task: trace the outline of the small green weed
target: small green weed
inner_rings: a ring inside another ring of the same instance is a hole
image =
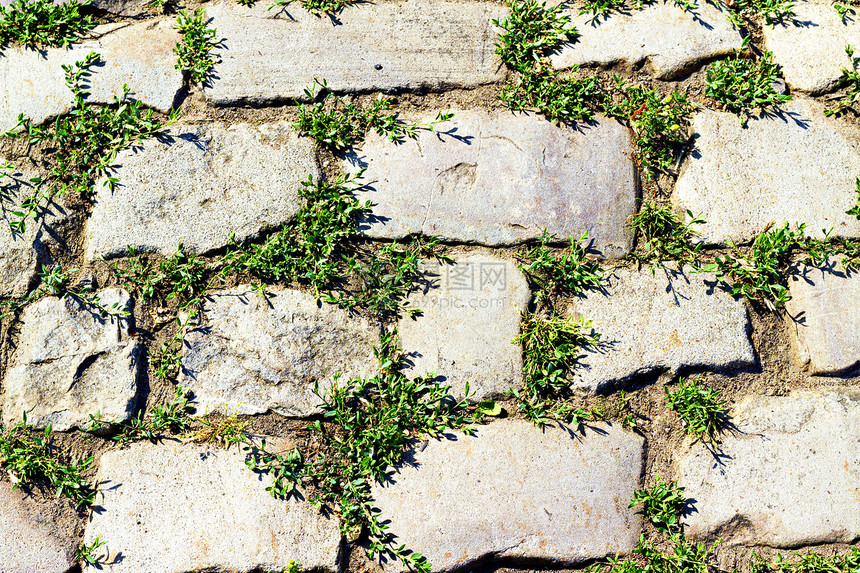
[[[791,101],[792,95],[778,93],[773,86],[773,82],[778,76],[779,66],[774,62],[772,53],[766,51],[759,60],[755,61],[741,57],[737,54],[731,59],[716,62],[710,65],[706,73],[706,85],[705,94],[718,100],[728,110],[741,116],[742,125],[746,124],[751,112],[755,109],[770,106],[776,107]]]
[[[244,443],[246,439],[245,430],[250,422],[241,420],[236,414],[224,414],[214,419],[208,415],[194,420],[194,424],[199,427],[181,436],[180,439],[200,443],[216,442],[228,447],[232,444]]]
[[[75,98],[70,111],[46,126],[35,126],[31,119],[20,114],[15,128],[7,133],[9,137],[27,140],[28,145],[41,144],[54,150],[50,156],[52,164],[46,176],[30,179],[35,186],[35,192],[23,201],[20,209],[11,213],[18,219],[9,222],[14,232],[24,233],[26,219],[37,217],[43,204],[55,197],[74,192],[85,198],[91,197],[96,179],[107,173],[120,150],[126,149],[142,139],[153,135],[166,126],[153,119],[151,110],[143,114],[140,101],[127,101],[128,87],[123,85],[123,94],[115,99],[111,106],[96,107],[86,101],[89,92],[82,87],[82,81],[88,77],[90,67],[99,61],[100,56],[91,51],[84,59],[71,66],[63,65],[67,85]],[[108,176],[105,185],[112,189],[118,182],[118,178]],[[168,124],[175,120],[178,115],[177,110],[171,114]]]
[[[720,440],[718,435],[728,418],[724,408],[726,401],[720,399],[720,391],[704,387],[700,378],[680,378],[676,390],[672,391],[666,386],[665,391],[665,400],[669,409],[677,413],[683,422],[687,433],[692,434],[702,441],[712,444],[719,444]]]
[[[843,555],[823,556],[810,551],[802,555],[798,552],[792,552],[797,559],[791,562],[782,555],[778,555],[774,562],[769,562],[760,557],[754,552],[750,560],[750,573],[855,573],[860,567],[860,548],[850,547],[847,553]]]
[[[855,184],[856,186],[855,193],[856,191],[857,197],[856,204],[847,211],[846,210],[846,214],[855,216],[860,221],[860,178],[856,178]]]
[[[591,323],[583,319],[575,320],[554,314],[547,318],[524,312],[521,323],[521,333],[511,342],[521,345],[523,354],[524,387],[519,390],[510,390],[508,394],[519,401],[518,410],[539,427],[554,419],[577,422],[592,417],[593,412],[578,411],[565,402],[564,398],[568,395],[571,376],[584,348],[597,346],[601,334],[591,331]]]
[[[649,5],[653,4],[655,0],[632,0],[629,7],[627,0],[584,0],[583,7],[578,14],[581,16],[590,13],[594,16],[593,21],[598,21],[600,17],[607,18],[612,11],[622,12],[630,10],[631,8],[640,11]],[[672,3],[681,8],[688,10],[692,10],[697,8],[697,3],[684,0],[673,0]]]
[[[204,10],[198,8],[190,16],[187,10],[182,10],[179,14],[174,28],[182,34],[182,38],[173,49],[178,58],[175,68],[189,74],[193,83],[203,85],[215,63],[210,53],[213,48],[219,44],[216,38],[217,31],[213,28],[209,28]]]
[[[649,180],[655,172],[668,170],[687,141],[683,130],[689,123],[692,108],[686,95],[676,92],[662,98],[654,90],[639,86],[626,86],[621,78],[615,77],[616,87],[624,98],[619,107],[622,117],[626,118],[635,134],[635,142],[638,147],[637,161]]]
[[[676,482],[665,482],[656,474],[654,486],[650,489],[635,490],[633,498],[628,507],[633,507],[642,503],[642,514],[660,531],[668,533],[680,530],[680,519],[685,499],[683,487],[679,487]]]
[[[197,316],[197,312],[191,312],[183,322],[178,316],[175,320],[177,326],[177,330],[172,337],[165,341],[158,350],[149,352],[149,359],[150,365],[154,368],[156,377],[166,380],[174,380],[178,377],[181,367],[182,357],[181,353],[182,349],[184,329],[195,320]]]
[[[783,22],[795,16],[793,0],[728,0],[724,2],[720,0],[720,6],[724,8],[728,20],[738,29],[747,27],[747,22],[757,17],[762,17],[769,27]]]
[[[64,496],[73,501],[79,507],[91,505],[94,501],[95,493],[90,483],[81,476],[93,468],[94,460],[93,455],[83,460],[74,460],[68,465],[62,462],[60,457],[50,444],[51,425],[47,426],[43,432],[35,432],[33,427],[27,423],[26,411],[21,421],[8,428],[0,425],[0,469],[8,472],[15,488],[25,485],[45,483],[56,489],[56,497]]]
[[[588,232],[583,233],[578,241],[571,237],[569,238],[570,248],[560,255],[556,255],[546,246],[555,239],[556,234],[549,234],[545,228],[537,244],[520,258],[529,264],[519,264],[518,268],[525,273],[532,284],[538,287],[535,297],[536,302],[540,302],[550,295],[562,292],[576,295],[590,288],[599,288],[603,279],[603,272],[599,263],[587,258],[588,244]]]
[[[733,253],[725,256],[716,256],[714,263],[703,266],[701,272],[714,272],[719,280],[727,280],[732,296],[741,295],[749,299],[763,304],[769,309],[774,311],[788,300],[789,296],[783,269],[792,249],[803,241],[805,224],[791,230],[787,222],[783,227],[765,231],[757,237],[751,248],[744,253],[734,243],[728,241]]]
[[[545,1],[527,0],[520,2],[515,0],[510,2],[511,15],[503,20],[493,20],[493,24],[503,30],[499,37],[499,43],[495,44],[497,53],[505,64],[511,68],[525,74],[532,72],[546,54],[566,41],[576,39],[576,28],[568,28],[569,18],[563,14],[564,5],[547,7]]]
[[[843,68],[840,80],[840,87],[847,87],[846,91],[836,107],[825,110],[825,115],[830,116],[852,108],[855,112],[860,110],[854,106],[860,103],[860,56],[854,57],[854,46],[846,45],[845,50],[851,64],[851,69]]]
[[[342,385],[337,381],[324,395],[315,390],[322,401],[323,417],[308,426],[324,446],[308,460],[296,450],[284,456],[274,454],[262,448],[247,447],[249,467],[254,470],[271,472],[275,478],[268,490],[276,497],[288,497],[295,487],[308,483],[316,486],[316,493],[309,498],[312,504],[330,504],[336,506],[342,520],[341,529],[348,539],[355,539],[362,530],[367,530],[371,558],[378,554],[393,556],[419,573],[430,573],[431,565],[421,554],[393,544],[393,538],[374,507],[370,493],[369,480],[386,480],[388,467],[397,463],[408,445],[423,436],[437,436],[446,430],[459,428],[468,433],[473,420],[466,412],[466,402],[451,400],[446,387],[426,376],[409,380],[403,372],[405,362],[395,333],[383,335],[380,347],[375,350],[379,366],[378,374],[368,379],[352,379]]]
[[[99,432],[112,427],[118,427],[119,431],[111,439],[119,444],[124,445],[134,441],[145,440],[155,441],[168,431],[178,433],[187,430],[191,424],[188,415],[193,412],[194,408],[189,402],[188,391],[181,386],[176,386],[173,400],[165,404],[155,407],[149,416],[144,416],[141,410],[127,422],[113,422],[102,419],[100,411],[90,417],[90,425],[86,432]]]
[[[450,120],[454,115],[449,112],[440,112],[434,121],[426,124],[407,123],[399,120],[397,114],[385,114],[392,108],[392,100],[380,95],[369,109],[361,109],[346,99],[338,96],[328,89],[326,81],[314,78],[314,84],[304,90],[305,97],[315,103],[310,105],[300,104],[298,121],[292,126],[301,135],[311,137],[318,146],[337,152],[345,150],[359,140],[371,129],[395,144],[406,138],[415,139],[420,128],[434,131],[434,125]]]
[[[682,261],[691,264],[695,264],[702,244],[694,242],[697,233],[692,229],[696,225],[705,224],[704,220],[694,215],[688,209],[687,214],[690,219],[689,223],[683,224],[680,218],[673,213],[671,205],[663,206],[646,201],[642,205],[640,212],[631,219],[629,226],[640,233],[644,240],[644,253],[640,254],[633,253],[629,255],[640,263],[645,262],[660,264],[668,260]]]
[[[355,225],[358,218],[372,209],[371,202],[360,203],[353,197],[353,190],[363,174],[363,170],[351,176],[345,175],[331,182],[309,178],[302,185],[298,192],[299,199],[304,202],[292,223],[279,232],[270,236],[262,245],[243,246],[235,243],[228,251],[224,258],[226,265],[224,272],[234,272],[247,273],[265,282],[297,281],[312,286],[317,292],[329,290],[340,281],[344,273],[343,253],[348,249],[346,243],[355,233]]]
[[[341,12],[344,7],[355,4],[359,0],[301,0],[301,6],[309,12],[318,16],[326,15],[333,16]],[[294,0],[275,0],[274,4],[268,10],[278,7],[284,7],[292,3]],[[243,0],[246,2],[252,2],[255,0]],[[240,0],[240,4],[245,2]]]
[[[74,556],[74,560],[80,564],[85,564],[94,565],[98,564],[108,556],[97,556],[93,553],[100,547],[106,544],[108,542],[100,540],[100,536],[97,536],[93,543],[89,545],[82,543],[75,549]]]
[[[860,6],[860,2],[857,0],[847,0],[847,2],[836,2],[832,5],[839,15],[843,23],[847,25],[851,20],[851,16],[856,14],[856,7]]]
[[[77,41],[81,35],[92,29],[97,24],[91,15],[85,13],[91,2],[64,2],[56,5],[52,0],[18,0],[6,6],[0,5],[0,47],[15,42],[26,45],[35,46],[64,47]]]

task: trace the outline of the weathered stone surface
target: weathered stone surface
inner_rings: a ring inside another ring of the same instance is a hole
[[[596,19],[592,14],[580,15],[578,7],[567,12],[579,35],[574,42],[566,44],[550,57],[555,68],[568,68],[574,65],[594,65],[607,66],[622,62],[632,65],[645,64],[647,70],[656,77],[664,79],[673,78],[703,63],[741,49],[742,38],[719,10],[710,4],[702,3],[695,9],[685,10],[670,2],[658,2],[638,10],[632,9],[626,14],[613,13],[610,17]]]
[[[605,290],[588,292],[587,298],[576,299],[570,308],[572,314],[592,321],[594,330],[601,334],[599,347],[585,351],[574,377],[574,386],[595,389],[627,380],[635,376],[661,370],[677,371],[684,367],[732,368],[753,364],[756,358],[748,335],[749,321],[743,302],[714,286],[716,281],[712,275],[655,272],[620,269],[614,271]]]
[[[473,255],[456,259],[455,264],[428,263],[424,266],[428,283],[422,290],[409,295],[409,306],[422,309],[423,315],[415,319],[404,317],[399,321],[398,328],[403,349],[410,355],[411,375],[421,375],[434,370],[451,388],[452,395],[462,399],[467,381],[474,400],[498,395],[513,387],[518,388],[522,383],[522,360],[520,347],[512,342],[519,332],[520,315],[527,307],[530,295],[526,281],[514,263],[485,255]]]
[[[586,431],[585,436],[573,435],[569,430],[549,425],[542,431],[525,420],[505,420],[478,427],[474,438],[456,432],[430,442],[423,451],[416,449],[409,464],[398,467],[389,484],[372,484],[372,496],[398,542],[427,556],[434,572],[470,566],[482,558],[505,558],[539,560],[556,564],[572,564],[617,553],[629,553],[635,546],[640,534],[641,517],[626,505],[640,484],[643,461],[643,438],[619,428],[601,425]],[[384,565],[385,570],[402,570],[402,565],[395,561]]]
[[[801,267],[796,275],[792,276],[788,284],[791,297],[786,306],[792,318],[790,324],[795,336],[795,344],[801,364],[807,365],[812,374],[839,374],[850,370],[860,362],[860,309],[856,303],[860,298],[860,277],[856,271],[842,269],[834,259],[823,268]]]
[[[849,16],[843,23],[831,2],[804,1],[796,3],[793,8],[797,16],[781,24],[762,28],[765,48],[773,52],[775,61],[779,64],[788,83],[794,89],[816,95],[836,88],[843,68],[850,68],[850,62],[844,50],[846,45],[860,46],[860,20],[855,16]]]
[[[0,58],[0,132],[13,128],[17,122],[18,114],[23,113],[37,123],[68,110],[74,98],[66,85],[62,65],[72,65],[94,50],[101,55],[101,63],[91,67],[89,102],[109,103],[122,92],[123,85],[127,84],[131,90],[130,97],[140,100],[147,106],[166,111],[170,109],[182,84],[182,73],[174,68],[176,57],[172,50],[179,38],[178,32],[172,29],[173,19],[159,19],[130,25],[114,24],[97,27],[92,34],[96,39],[76,43],[70,48],[50,48],[37,50],[16,46],[4,49]]]
[[[341,92],[405,89],[434,89],[475,86],[496,81],[504,76],[504,67],[494,52],[495,31],[490,21],[508,13],[505,8],[490,3],[419,0],[406,0],[402,2],[347,6],[337,17],[337,26],[328,18],[315,16],[294,4],[282,10],[268,11],[265,2],[251,8],[228,3],[214,5],[206,11],[223,42],[214,52],[219,59],[209,86],[204,86],[205,98],[217,105],[244,103],[258,104],[302,97],[304,88],[311,86],[315,77],[327,80],[329,88]]]
[[[203,253],[228,244],[230,232],[239,240],[251,239],[266,227],[279,225],[291,219],[299,209],[298,187],[310,175],[318,179],[319,173],[312,142],[306,138],[299,138],[285,122],[255,126],[240,124],[229,127],[221,125],[183,125],[172,128],[166,137],[148,140],[134,150],[128,150],[118,154],[116,175],[121,180],[113,191],[98,182],[94,209],[87,227],[87,256],[91,258],[125,255],[128,245],[136,246],[139,251],[153,251],[168,255],[174,252],[181,241],[186,251]]]
[[[102,549],[108,553],[107,563],[97,568],[108,573],[184,573],[190,571],[279,571],[287,566],[290,559],[300,561],[303,568],[338,571],[340,535],[336,516],[324,517],[304,499],[293,497],[288,500],[277,500],[265,490],[272,478],[267,475],[257,475],[245,466],[245,453],[238,448],[226,450],[190,445],[136,443],[128,449],[108,452],[102,457],[97,482],[104,484],[95,500],[100,510],[93,513],[84,536],[85,543],[92,543],[99,534],[107,543]],[[84,571],[95,571],[96,567],[86,567]]]
[[[372,347],[379,342],[380,326],[333,305],[319,302],[310,294],[292,290],[268,290],[265,299],[245,285],[211,296],[203,309],[205,324],[186,333],[181,383],[194,391],[199,413],[228,411],[232,413],[255,414],[271,410],[289,416],[305,416],[317,411],[321,400],[313,393],[314,381],[318,381],[322,392],[330,386],[337,371],[343,373],[344,378],[373,375],[377,369]]]
[[[373,189],[358,196],[376,202],[371,219],[360,227],[364,234],[374,237],[393,238],[419,232],[446,240],[491,245],[508,245],[540,236],[544,228],[564,241],[570,235],[578,237],[587,229],[596,249],[609,257],[621,257],[631,249],[632,235],[624,220],[635,211],[636,177],[629,131],[612,119],[600,119],[598,124],[574,129],[555,125],[538,116],[500,111],[457,111],[453,120],[438,127],[448,135],[422,132],[417,141],[395,146],[380,136],[369,135],[357,157],[347,161],[344,167],[350,170],[367,163],[365,178]],[[434,117],[412,118],[424,123]]]
[[[141,356],[140,346],[130,337],[130,321],[112,316],[101,317],[97,309],[74,298],[46,297],[24,309],[18,343],[11,361],[12,366],[4,376],[3,419],[6,424],[18,421],[26,409],[28,422],[40,428],[50,424],[57,430],[88,426],[89,415],[99,411],[106,420],[127,419],[134,411],[139,363]],[[98,293],[100,304],[109,308],[116,302],[119,308],[131,309],[131,299],[126,291],[119,289],[106,289]]]
[[[692,538],[719,535],[733,544],[750,544],[780,547],[795,547],[834,542],[853,543],[860,535],[860,442],[857,438],[860,427],[860,396],[855,389],[820,394],[800,393],[785,397],[750,397],[731,413],[738,431],[724,437],[723,454],[717,460],[705,448],[695,447],[680,458],[680,483],[686,487],[685,495],[693,501],[695,511],[686,517],[687,533]]]
[[[750,119],[748,128],[742,128],[735,114],[703,110],[693,116],[692,127],[696,134],[695,147],[676,183],[673,198],[679,207],[701,215],[708,223],[697,227],[709,244],[721,243],[730,237],[735,243],[752,240],[770,221],[777,224],[807,222],[807,234],[820,237],[822,229],[833,228],[833,236],[860,237],[860,221],[845,213],[856,201],[854,190],[860,156],[860,132],[846,123],[824,117],[822,105],[804,98],[797,98],[777,115]]]
[[[54,573],[66,571],[74,564],[72,556],[77,541],[56,528],[56,518],[50,514],[47,507],[37,503],[20,490],[14,490],[8,482],[0,480],[0,570],[4,573]]]
[[[43,240],[50,229],[50,222],[47,228],[43,228],[44,221],[28,221],[24,234],[13,233],[9,224],[20,219],[11,212],[18,210],[21,202],[33,192],[33,187],[29,180],[37,174],[24,170],[12,169],[7,171],[3,169],[5,161],[0,157],[0,297],[20,297],[27,294],[32,283],[35,279],[40,260],[44,261]],[[55,209],[49,209],[46,220],[50,221],[56,214]]]

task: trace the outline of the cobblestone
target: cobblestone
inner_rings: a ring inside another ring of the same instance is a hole
[[[180,384],[194,391],[199,414],[217,412],[256,414],[272,410],[288,416],[305,416],[317,412],[320,400],[313,392],[314,382],[319,382],[321,393],[331,386],[335,372],[343,373],[344,380],[357,376],[368,377],[375,373],[376,362],[372,347],[379,342],[380,326],[330,304],[319,304],[313,295],[291,290],[271,290],[263,297],[246,285],[212,295],[203,308],[204,325],[189,331],[185,337]]]
[[[550,57],[554,68],[568,68],[573,65],[586,66],[607,66],[623,62],[630,66],[644,65],[651,75],[663,79],[674,78],[708,61],[741,49],[742,38],[718,9],[709,4],[701,3],[694,9],[684,9],[670,2],[657,2],[646,6],[641,10],[632,9],[628,12],[595,18],[591,13],[579,15],[579,7],[567,11],[571,24],[579,31],[575,41],[565,45]]]
[[[632,235],[624,220],[634,212],[636,191],[635,168],[629,156],[632,150],[628,130],[613,120],[604,119],[579,131],[555,125],[538,116],[500,112],[457,111],[453,120],[437,127],[448,134],[421,133],[417,141],[395,146],[380,136],[369,136],[357,157],[345,162],[345,169],[367,165],[366,179],[372,189],[358,195],[377,204],[370,219],[361,227],[365,235],[378,238],[400,238],[414,232],[436,236],[444,240],[497,246],[517,243],[540,236],[543,230],[558,234],[561,242],[588,229],[594,248],[609,257],[622,257],[632,247]],[[424,123],[434,117],[417,118]]]
[[[487,3],[419,0],[406,0],[397,4],[385,3],[347,7],[337,16],[336,26],[329,18],[320,18],[293,4],[287,9],[270,11],[264,2],[252,8],[226,3],[214,5],[206,11],[223,42],[217,52],[219,61],[210,85],[203,92],[214,105],[259,104],[303,97],[304,89],[312,85],[314,78],[325,79],[332,90],[346,92],[377,90],[388,91],[406,88],[413,90],[434,90],[457,87],[473,87],[503,78],[504,69],[494,51],[495,32],[490,21],[507,13],[503,7]]]
[[[860,504],[857,493],[860,488],[858,426],[858,403],[860,395],[854,389],[817,394],[800,392],[787,397],[751,397],[732,412],[737,429],[727,435],[717,457],[697,444],[680,459],[681,483],[686,487],[685,494],[696,508],[686,518],[687,532],[693,539],[718,533],[725,538],[730,534],[733,543],[751,543],[776,547],[794,547],[824,543],[851,543],[860,536]]]
[[[634,433],[601,425],[579,437],[560,427],[537,428],[524,420],[511,420],[480,427],[475,436],[452,433],[431,441],[423,451],[413,450],[409,462],[397,468],[389,484],[373,484],[372,495],[398,541],[425,554],[436,572],[470,567],[486,557],[538,561],[560,565],[570,565],[619,553],[628,553],[635,547],[641,528],[641,517],[626,505],[639,485],[643,461],[643,439]],[[399,561],[384,564],[385,571],[402,571]]]
[[[716,282],[711,275],[692,274],[687,268],[685,275],[666,270],[653,273],[646,269],[639,271],[618,269],[603,292],[590,292],[570,305],[571,314],[593,322],[593,329],[602,335],[597,349],[587,349],[574,375],[574,386],[594,390],[629,380],[635,376],[667,370],[676,373],[684,368],[701,367],[712,369],[736,368],[755,364],[755,354],[748,337],[749,321],[744,304],[714,286]]]
[[[297,194],[300,183],[310,175],[317,179],[319,172],[312,144],[294,134],[285,122],[255,126],[239,124],[228,127],[223,125],[182,125],[173,127],[167,135],[145,141],[140,147],[119,153],[116,162],[121,166],[112,174],[121,180],[113,191],[98,181],[94,208],[87,229],[87,255],[89,259],[125,255],[129,244],[140,251],[157,252],[166,256],[174,253],[180,241],[187,252],[205,253],[228,244],[232,232],[238,242],[252,238],[267,228],[279,226],[291,219],[299,209]]]

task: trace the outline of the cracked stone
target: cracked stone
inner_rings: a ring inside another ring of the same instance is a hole
[[[599,390],[647,373],[666,371],[677,373],[685,368],[704,368],[715,370],[748,366],[755,363],[755,353],[749,339],[749,320],[744,304],[716,286],[714,276],[707,274],[680,273],[666,269],[659,271],[615,269],[603,291],[588,291],[586,297],[576,299],[569,307],[571,315],[592,321],[593,330],[601,334],[599,347],[586,349],[574,374],[573,386],[593,390]]]
[[[229,233],[234,233],[237,241],[255,238],[263,230],[281,225],[291,219],[301,206],[296,194],[301,182],[312,176],[317,180],[319,172],[312,142],[306,138],[299,138],[285,122],[257,125],[239,124],[228,127],[220,124],[180,125],[172,127],[166,135],[144,141],[141,145],[118,154],[116,162],[119,166],[113,174],[121,180],[113,191],[98,182],[94,208],[86,229],[88,259],[126,255],[128,245],[136,246],[139,251],[157,252],[164,255],[174,254],[180,241],[186,252],[205,253],[229,244]]]
[[[708,244],[723,244],[729,239],[736,243],[749,242],[762,232],[768,223],[807,222],[806,233],[822,238],[822,229],[833,229],[833,236],[860,238],[860,221],[845,213],[856,202],[855,183],[860,156],[860,130],[844,122],[823,116],[823,106],[812,100],[798,97],[779,112],[751,119],[746,129],[742,127],[736,115],[705,110],[696,113],[691,121],[696,144],[676,183],[672,199],[680,209],[687,209],[702,216],[708,223],[696,227]]]
[[[800,363],[807,366],[811,374],[837,375],[849,372],[860,363],[860,313],[856,301],[860,300],[860,278],[856,270],[843,270],[836,259],[831,259],[828,264],[820,268],[802,265],[788,282],[791,298],[785,305],[791,316],[789,324],[794,336],[794,343],[798,353]]]
[[[174,20],[166,18],[131,24],[111,24],[97,27],[91,33],[92,39],[85,40],[68,48],[48,48],[36,50],[19,46],[6,47],[0,59],[0,133],[13,128],[21,112],[38,124],[51,117],[67,112],[73,102],[73,97],[65,82],[65,73],[61,67],[83,60],[88,53],[94,51],[101,55],[101,62],[91,68],[89,101],[95,103],[112,103],[115,96],[121,95],[124,83],[131,89],[129,97],[139,100],[146,106],[166,112],[171,108],[182,85],[182,73],[174,68],[176,57],[172,50],[181,36],[172,28]]]
[[[466,382],[470,387],[471,399],[477,400],[500,395],[512,387],[522,386],[522,359],[520,347],[512,342],[519,332],[520,315],[526,308],[531,295],[525,279],[514,263],[486,255],[473,255],[456,259],[454,263],[428,263],[423,267],[427,281],[422,290],[412,293],[408,298],[409,306],[422,309],[423,314],[416,319],[402,317],[397,325],[403,349],[412,362],[411,375],[420,375],[434,370],[442,378],[455,397],[462,399]]]
[[[329,88],[337,92],[411,90],[439,90],[447,88],[472,87],[497,81],[504,77],[505,70],[495,53],[496,32],[490,20],[507,15],[507,9],[492,4],[473,2],[406,0],[400,2],[345,7],[338,15],[336,26],[327,18],[321,18],[293,5],[287,9],[269,11],[263,3],[251,8],[228,3],[215,4],[206,11],[223,42],[214,52],[219,60],[209,84],[203,87],[206,99],[215,105],[260,104],[304,97],[304,88],[311,86],[315,77],[326,80]]]
[[[85,566],[84,571],[104,571],[108,573],[183,573],[191,571],[265,571],[286,569],[291,559],[301,563],[302,569],[338,572],[341,537],[337,518],[332,515],[325,517],[302,496],[276,500],[265,488],[273,478],[267,474],[259,475],[245,467],[245,453],[237,447],[227,450],[194,445],[180,445],[168,442],[157,444],[141,442],[122,450],[109,451],[102,456],[96,482],[110,485],[99,490],[96,503],[100,510],[93,512],[84,534],[84,543],[91,543],[99,536],[108,543],[100,549],[108,556],[100,566]]]
[[[733,544],[750,544],[786,548],[829,543],[853,543],[860,535],[860,440],[860,396],[856,389],[837,389],[822,393],[803,392],[784,397],[750,397],[731,412],[737,430],[726,432],[718,458],[698,443],[680,457],[680,483],[686,487],[685,495],[693,501],[694,509],[685,519],[687,536],[695,539],[720,536]]]
[[[728,21],[723,13],[710,4],[700,3],[697,8],[687,10],[668,2],[657,2],[638,10],[632,9],[626,14],[614,13],[607,17],[596,17],[591,14],[579,15],[579,8],[566,11],[572,26],[576,27],[579,34],[574,42],[565,44],[551,56],[551,63],[557,69],[578,66],[610,66],[622,62],[635,67],[644,63],[649,73],[661,79],[672,79],[709,61],[730,54],[742,47],[742,36]]]
[[[371,216],[360,224],[360,232],[373,238],[399,238],[418,232],[448,241],[500,246],[523,242],[540,236],[544,229],[558,235],[560,242],[588,231],[593,248],[607,257],[621,257],[630,251],[633,234],[624,222],[635,211],[636,177],[629,130],[611,119],[599,119],[598,123],[575,129],[554,124],[539,116],[507,111],[474,111],[456,111],[453,120],[437,126],[439,134],[421,130],[416,140],[396,145],[375,134],[368,135],[359,153],[343,162],[347,172],[367,165],[365,176],[370,188],[356,195],[377,203]],[[410,121],[429,122],[436,116],[403,118]]]
[[[51,513],[49,504],[34,502],[31,496],[18,489],[13,489],[7,481],[0,481],[0,569],[5,573],[55,573],[68,570],[74,565],[73,554],[78,540],[56,527],[57,518]]]
[[[88,427],[90,414],[101,412],[103,418],[111,421],[129,419],[136,405],[137,376],[141,357],[141,347],[130,335],[130,319],[111,316],[102,317],[96,308],[73,297],[62,298],[46,297],[28,306],[22,314],[19,339],[8,370],[4,375],[3,420],[7,425],[21,420],[22,412],[27,411],[28,422],[41,429],[51,423],[54,430],[64,431],[74,427]],[[106,289],[98,293],[101,305],[108,308],[115,304],[117,308],[130,310],[132,302],[128,293],[120,289]]]
[[[641,531],[641,516],[627,505],[639,485],[643,466],[643,438],[614,426],[595,424],[580,435],[572,429],[548,425],[542,431],[525,420],[511,419],[477,427],[474,437],[452,431],[407,454],[408,461],[392,469],[391,482],[372,484],[372,496],[397,543],[425,555],[435,571],[468,568],[484,559],[534,560],[562,567],[631,551],[635,546]],[[396,560],[382,564],[385,571],[403,571],[403,566]]]
[[[267,290],[265,299],[246,284],[208,297],[203,309],[204,325],[186,332],[180,384],[194,391],[198,413],[221,412],[256,414],[271,410],[286,416],[307,416],[319,411],[320,399],[313,393],[314,383],[318,380],[321,393],[331,385],[336,372],[342,372],[344,381],[356,376],[369,377],[376,373],[376,361],[372,348],[379,343],[380,325],[330,304],[318,303],[314,295],[294,290]]]
[[[855,16],[842,20],[831,2],[806,1],[794,4],[795,17],[775,26],[763,26],[762,31],[765,48],[774,53],[774,60],[779,64],[788,83],[795,90],[817,95],[836,89],[844,68],[850,67],[850,62],[845,52],[845,45],[860,46],[860,22]]]

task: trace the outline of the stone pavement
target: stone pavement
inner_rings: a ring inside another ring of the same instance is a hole
[[[456,399],[500,401],[525,383],[523,349],[515,343],[524,313],[537,309],[537,285],[520,269],[523,254],[546,230],[559,246],[588,232],[590,252],[608,271],[600,288],[551,300],[562,316],[590,321],[601,342],[584,351],[567,383],[576,397],[632,395],[641,426],[634,431],[616,421],[535,427],[507,400],[504,417],[488,419],[472,436],[460,430],[416,438],[385,481],[372,481],[368,498],[397,543],[426,556],[433,572],[471,570],[484,565],[574,569],[634,549],[641,535],[655,531],[628,502],[658,472],[686,487],[685,535],[743,551],[758,547],[795,549],[860,540],[860,310],[860,276],[838,264],[792,265],[787,310],[778,317],[726,291],[716,278],[676,264],[651,269],[626,257],[642,242],[628,224],[643,200],[659,200],[707,220],[699,227],[706,255],[725,254],[727,241],[748,244],[771,222],[807,223],[807,233],[820,238],[825,229],[857,246],[860,219],[847,214],[860,168],[860,128],[853,114],[825,118],[851,43],[860,51],[860,17],[841,21],[829,1],[800,2],[791,20],[763,29],[756,50],[771,49],[794,99],[779,110],[756,114],[744,128],[737,117],[700,96],[689,127],[690,144],[674,175],[660,178],[661,192],[637,167],[635,134],[619,121],[599,115],[592,124],[558,124],[535,112],[511,112],[494,98],[512,75],[495,52],[499,29],[492,21],[510,15],[510,7],[491,1],[408,0],[350,4],[333,17],[316,15],[299,6],[244,5],[224,0],[203,3],[209,25],[217,29],[214,72],[201,88],[175,69],[176,21],[136,1],[102,1],[106,21],[70,49],[0,46],[0,132],[13,128],[21,112],[40,124],[70,109],[62,67],[98,50],[103,63],[92,70],[90,102],[109,104],[125,83],[144,106],[164,113],[177,104],[193,116],[117,155],[109,175],[120,180],[112,191],[100,179],[85,206],[60,200],[20,235],[8,228],[40,167],[3,138],[13,169],[0,182],[0,298],[21,300],[22,307],[0,322],[0,418],[7,427],[26,417],[40,431],[50,425],[66,447],[95,453],[96,504],[81,515],[44,492],[13,489],[14,472],[0,474],[0,573],[75,572],[75,549],[102,540],[102,560],[82,571],[153,573],[284,571],[294,559],[307,571],[364,571],[354,555],[368,540],[339,530],[338,508],[313,506],[310,486],[283,500],[269,495],[270,474],[251,472],[241,447],[174,439],[121,445],[84,432],[93,413],[118,423],[162,404],[165,390],[153,374],[152,356],[170,335],[177,301],[151,300],[120,286],[106,269],[133,248],[162,260],[178,248],[217,260],[231,243],[264,239],[296,219],[300,183],[367,168],[357,198],[374,206],[358,223],[358,240],[377,247],[418,235],[439,237],[451,258],[422,264],[423,281],[406,298],[420,315],[382,318],[349,311],[294,283],[256,291],[251,275],[208,293],[198,318],[177,334],[177,383],[193,392],[197,418],[230,413],[298,443],[305,437],[283,421],[320,419],[320,392],[378,372],[374,348],[396,327],[411,377],[434,373]],[[669,89],[700,90],[704,67],[742,49],[742,36],[711,3],[690,9],[660,2],[596,18],[567,7],[579,36],[549,56],[553,69],[595,73],[603,69]],[[347,153],[331,155],[295,132],[296,103],[316,77],[338,94],[402,96],[402,119],[424,124],[448,108],[453,119],[396,144],[373,132]],[[662,397],[664,384],[698,372],[727,392],[732,425],[717,450],[683,438],[683,426],[670,428]],[[102,280],[92,293],[130,316],[105,316],[77,296],[25,296],[39,285],[38,273],[59,262]],[[382,571],[402,571],[402,562],[386,558]],[[777,381],[788,395],[770,395]]]

